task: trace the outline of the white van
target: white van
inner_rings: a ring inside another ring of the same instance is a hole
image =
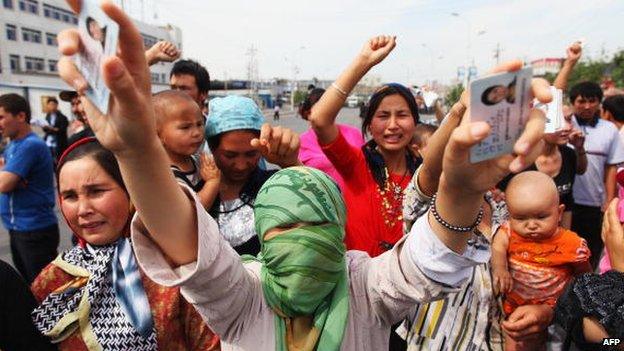
[[[355,95],[352,95],[348,97],[346,101],[348,107],[349,107],[353,108],[358,107],[360,101],[359,97]]]

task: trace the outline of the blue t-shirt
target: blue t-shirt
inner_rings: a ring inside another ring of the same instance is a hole
[[[4,226],[9,230],[22,231],[31,231],[45,228],[58,222],[54,213],[55,197],[54,192],[53,163],[51,155],[44,141],[33,132],[22,139],[11,141],[4,152],[5,165],[3,170],[18,175],[21,179],[17,186],[10,192],[0,194],[0,212]]]

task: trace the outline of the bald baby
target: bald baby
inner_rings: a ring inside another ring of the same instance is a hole
[[[155,112],[157,128],[158,130],[162,129],[163,125],[174,120],[186,120],[191,119],[195,121],[199,119],[203,120],[203,117],[197,103],[187,94],[180,91],[170,90],[167,90],[157,93],[152,96]]]
[[[535,171],[529,171],[520,173],[512,178],[506,190],[506,199],[510,215],[510,228],[522,236],[538,240],[543,239],[547,239],[556,233],[563,212],[564,206],[559,204],[559,195],[555,184],[551,177],[543,173]]]

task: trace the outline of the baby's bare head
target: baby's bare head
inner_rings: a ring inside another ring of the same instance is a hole
[[[508,206],[515,206],[520,204],[533,203],[548,203],[557,206],[559,201],[559,197],[557,188],[552,178],[544,173],[536,171],[526,171],[515,175],[510,182],[506,190],[506,197]]]
[[[510,218],[510,224],[513,230],[522,236],[538,240],[548,238],[554,234],[558,227],[561,214],[564,207],[559,205],[559,196],[556,185],[551,177],[543,173],[535,171],[528,171],[520,173],[512,178],[505,192],[507,205],[509,210]]]
[[[164,124],[173,120],[192,118],[194,119],[201,115],[201,111],[195,101],[187,94],[180,91],[172,90],[166,90],[161,92],[154,94],[152,98],[154,106],[155,112],[157,129],[160,130]]]

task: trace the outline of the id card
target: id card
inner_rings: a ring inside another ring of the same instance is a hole
[[[564,125],[563,106],[563,95],[562,90],[556,88],[552,86],[549,88],[553,98],[551,102],[546,104],[541,103],[535,99],[534,102],[534,107],[541,109],[545,113],[546,117],[545,128],[544,133],[554,133],[561,129]]]
[[[118,24],[110,19],[100,8],[97,0],[83,0],[82,3],[78,21],[78,26],[79,32],[83,46],[83,50],[76,56],[76,64],[89,86],[86,92],[86,96],[90,99],[93,104],[97,106],[102,113],[107,113],[110,93],[104,82],[101,72],[101,65],[104,58],[115,55],[117,47],[119,29]]]
[[[479,79],[472,82],[470,86],[470,115],[472,121],[485,121],[491,126],[491,133],[478,144],[472,147],[470,153],[471,164],[494,158],[502,155],[511,153],[515,143],[522,133],[530,110],[529,106],[530,86],[532,75],[532,67],[527,67],[515,72],[504,73]]]

